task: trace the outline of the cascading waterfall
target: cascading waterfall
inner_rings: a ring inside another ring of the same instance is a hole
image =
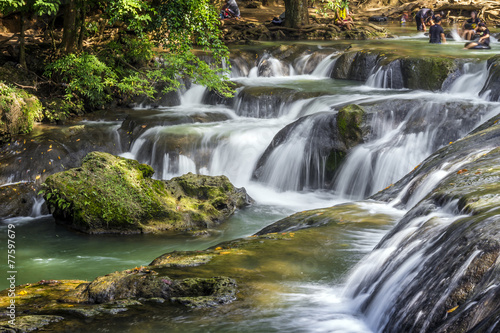
[[[489,75],[485,62],[464,64],[460,77],[443,93],[409,92],[394,85],[396,69],[390,66],[376,67],[365,84],[370,87],[383,89],[369,89],[353,82],[331,84],[330,73],[336,61],[335,52],[320,60],[312,72],[306,69],[314,59],[310,53],[291,63],[265,55],[256,67],[238,70],[233,67],[232,76],[241,86],[233,102],[221,106],[203,105],[204,86],[194,85],[181,95],[181,106],[158,108],[158,114],[133,115],[143,121],[131,126],[137,128],[128,152],[122,155],[153,165],[156,179],[168,179],[189,172],[211,175],[226,174],[236,186],[245,186],[259,203],[289,208],[293,211],[331,205],[346,198],[364,198],[394,183],[418,165],[437,149],[463,136],[493,114],[499,113],[500,109],[495,103],[486,103],[487,93],[479,96]],[[439,166],[423,177],[415,177],[390,204],[365,202],[371,215],[382,209],[409,210],[402,227],[389,238],[382,239],[386,230],[365,230],[364,238],[358,238],[355,247],[367,252],[382,238],[380,245],[356,266],[347,279],[342,292],[328,284],[313,286],[318,292],[304,291],[304,298],[311,299],[311,294],[319,298],[307,304],[322,315],[303,321],[306,325],[297,329],[295,320],[290,325],[290,330],[347,331],[360,332],[383,331],[395,310],[393,301],[408,289],[414,288],[412,279],[423,272],[432,259],[432,248],[447,226],[463,217],[455,200],[440,207],[429,206],[427,216],[415,208],[444,178],[489,151],[485,150],[465,156],[460,160]],[[310,139],[318,136],[318,127],[331,119],[339,108],[350,103],[358,103],[367,110],[369,132],[363,143],[349,152],[335,178],[327,179],[325,171],[326,157]],[[284,129],[291,124],[295,126],[280,143],[275,145],[261,166],[258,183],[253,178],[261,158]],[[479,255],[473,251],[449,282],[451,290],[469,263]],[[40,216],[43,199],[36,199],[31,214],[32,218]],[[191,123],[170,121],[189,117],[196,112],[199,117],[190,119]],[[245,102],[242,96],[247,88],[256,88]],[[423,225],[428,233],[424,241],[418,234]],[[165,117],[165,123],[149,121],[154,117]],[[118,125],[114,124],[112,138],[116,141]],[[208,114],[225,115],[218,118],[202,118]],[[300,307],[296,317],[303,315],[304,308]],[[258,99],[258,88],[266,98]],[[284,315],[290,315],[289,309],[283,309]],[[302,85],[297,88],[294,80],[300,81]],[[333,188],[325,186],[334,180]],[[319,197],[327,191],[329,197]],[[404,244],[406,250],[398,252]],[[411,303],[418,295],[408,299]],[[435,307],[442,303],[443,295]],[[270,103],[279,99],[279,104]],[[321,299],[325,294],[329,300]]]

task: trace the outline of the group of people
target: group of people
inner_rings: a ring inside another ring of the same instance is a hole
[[[477,13],[473,11],[470,18],[466,20],[463,26],[462,38],[466,40],[472,41],[465,44],[465,49],[482,49],[489,48],[490,40],[490,32],[485,23],[478,18]],[[436,44],[446,43],[446,39],[443,27],[441,25],[442,20],[444,17],[444,12],[435,13],[430,8],[421,8],[415,16],[417,31],[426,31],[429,25],[429,42]]]

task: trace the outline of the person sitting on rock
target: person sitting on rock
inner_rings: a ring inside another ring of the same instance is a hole
[[[351,30],[353,22],[353,20],[349,13],[348,2],[346,1],[341,7],[336,10],[335,16],[334,23],[340,27],[349,30]]]
[[[428,8],[423,8],[419,10],[415,16],[416,25],[418,31],[426,31],[426,25],[425,21],[434,14],[432,10]]]
[[[466,44],[465,49],[478,48],[489,48],[490,40],[490,32],[485,23],[481,22],[478,24],[477,31],[478,32],[480,39],[476,42],[471,42]]]
[[[235,0],[226,0],[226,2],[222,7],[220,15],[221,19],[228,19],[232,18],[239,19],[240,17],[240,11],[238,5]]]
[[[473,40],[476,33],[476,28],[477,30],[478,25],[481,21],[477,16],[477,12],[473,11],[471,13],[471,17],[467,20],[464,22],[463,29],[463,33],[462,38],[465,40]]]
[[[444,32],[444,30],[441,25],[441,21],[442,21],[440,16],[436,16],[434,19],[434,25],[432,25],[429,29],[429,41],[430,43],[437,44],[446,43],[446,38]]]

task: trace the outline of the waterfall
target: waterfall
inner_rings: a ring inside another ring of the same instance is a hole
[[[325,77],[330,77],[332,70],[338,58],[334,56],[337,55],[337,51],[324,58],[316,67],[311,74],[312,76]]]
[[[199,85],[193,84],[190,89],[188,89],[185,93],[181,95],[181,105],[190,106],[202,104],[203,97],[206,90],[206,87]]]
[[[31,217],[37,217],[42,216],[42,205],[43,205],[45,201],[43,198],[44,197],[36,197],[33,204],[32,209],[30,216]]]
[[[372,138],[369,142],[358,146],[351,151],[336,176],[333,188],[342,197],[354,199],[362,199],[383,189],[400,179],[418,165],[433,152],[442,146],[460,138],[480,124],[487,118],[499,112],[498,108],[485,108],[479,104],[469,104],[469,110],[461,114],[458,112],[460,103],[449,105],[431,101],[417,103],[410,107],[406,116],[401,122],[395,120],[394,111],[388,116],[379,113],[371,120]]]
[[[464,64],[463,70],[463,74],[453,82],[451,86],[449,87],[448,92],[454,94],[459,94],[465,96],[477,97],[485,85],[488,78],[488,73],[487,62],[485,61],[480,63],[468,63]]]

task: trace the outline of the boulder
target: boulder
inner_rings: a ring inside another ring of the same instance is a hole
[[[34,122],[41,120],[43,115],[41,102],[36,97],[29,94],[23,90],[9,87],[3,83],[0,83],[0,143],[2,142],[9,141],[12,135],[28,133],[33,129]]]
[[[489,71],[489,75],[485,85],[481,90],[480,95],[484,94],[489,93],[488,100],[495,101],[500,101],[500,55],[490,58],[487,63]]]
[[[28,216],[31,214],[37,189],[36,185],[32,183],[18,183],[16,184],[0,186],[0,218],[7,218],[21,216]]]
[[[97,278],[86,287],[82,294],[83,300],[96,304],[107,303],[119,300],[142,299],[148,300],[157,298],[173,301],[190,307],[197,308],[212,307],[217,305],[230,303],[235,299],[236,287],[236,281],[227,277],[199,278],[189,278],[178,280],[174,280],[167,276],[160,275],[155,271],[148,268],[143,267],[109,274]]]
[[[433,91],[440,90],[447,77],[457,69],[457,63],[452,59],[441,57],[423,57],[415,58],[409,57],[401,59],[401,69],[404,80],[404,88],[414,89],[431,90]]]
[[[321,188],[328,185],[333,178],[335,172],[351,148],[364,141],[363,137],[367,129],[362,128],[365,121],[363,108],[356,105],[347,105],[339,110],[338,113],[318,113],[310,116],[306,116],[288,125],[275,135],[271,143],[259,160],[253,175],[255,179],[265,182],[281,189],[288,189],[299,190],[305,188]],[[288,159],[286,169],[278,163],[283,159],[280,154],[285,154],[292,150],[296,158]],[[305,140],[306,144],[300,145]]]
[[[497,301],[500,297],[499,278],[500,236],[500,198],[498,191],[500,180],[500,150],[497,145],[500,134],[499,119],[498,115],[466,137],[439,150],[396,185],[375,196],[375,200],[397,194],[408,207],[412,207],[376,248],[377,253],[390,252],[368,276],[358,282],[353,294],[363,298],[362,310],[368,318],[378,317],[372,322],[372,327],[378,331],[473,332],[487,332],[495,330],[500,312]],[[381,296],[385,301],[382,305],[379,301]]]
[[[166,181],[155,180],[151,178],[155,171],[150,166],[128,159],[101,152],[91,152],[83,159],[81,167],[54,174],[48,177],[44,184],[44,197],[48,206],[56,220],[72,228],[88,233],[143,233],[167,230],[187,231],[209,228],[227,219],[236,209],[249,204],[251,200],[244,189],[235,188],[224,175],[215,177],[189,174]]]

